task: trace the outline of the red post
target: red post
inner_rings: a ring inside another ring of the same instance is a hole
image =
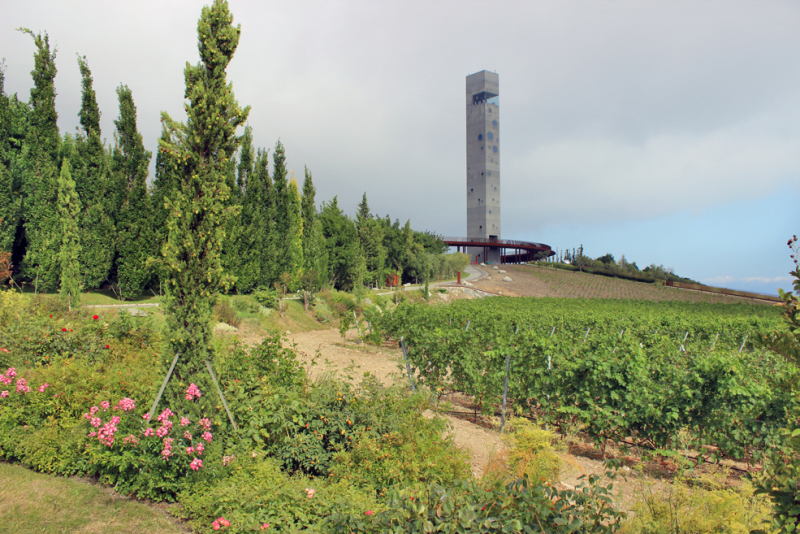
[[[457,274],[457,284],[460,285],[461,283],[461,274],[460,270]]]

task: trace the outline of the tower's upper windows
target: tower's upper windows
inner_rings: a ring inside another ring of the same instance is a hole
[[[499,105],[499,99],[498,95],[487,91],[484,91],[473,95],[473,106],[485,102],[494,103],[495,105]]]
[[[483,140],[483,134],[479,134],[478,136],[478,140],[480,141]]]
[[[487,134],[487,138],[490,142],[491,141],[494,139],[494,135],[493,132],[488,132]]]
[[[492,123],[493,128],[497,128],[498,124],[497,120],[493,120]]]
[[[498,148],[495,144],[495,146],[493,146],[493,152],[496,153],[498,152]]]

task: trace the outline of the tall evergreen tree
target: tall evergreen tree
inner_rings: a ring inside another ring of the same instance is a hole
[[[306,166],[303,188],[301,207],[303,223],[303,254],[306,272],[311,276],[304,280],[314,280],[317,287],[327,283],[327,257],[322,229],[317,213],[315,201],[316,190],[313,183],[311,173]]]
[[[80,201],[76,190],[75,183],[71,176],[69,159],[65,157],[63,161],[60,175],[58,181],[58,211],[62,228],[60,249],[57,255],[60,263],[60,293],[62,298],[69,301],[71,305],[76,307],[80,305],[81,278],[80,267],[78,261],[81,251],[80,234],[78,225],[81,209]]]
[[[278,278],[284,273],[289,272],[289,260],[283,253],[287,247],[287,241],[289,234],[289,201],[287,197],[288,184],[284,145],[278,140],[273,155],[273,171],[271,176],[273,187],[271,199],[274,203],[274,212],[276,244],[276,251],[281,251],[275,258],[274,272]]]
[[[303,230],[303,220],[301,208],[301,198],[296,180],[292,177],[289,182],[286,195],[287,232],[285,238],[283,254],[285,261],[285,271],[291,279],[290,290],[294,291],[298,289],[300,284],[300,279],[303,273],[304,267],[302,238]]]
[[[211,383],[205,370],[204,362],[212,359],[211,313],[219,291],[229,287],[230,278],[224,274],[221,262],[221,250],[226,237],[223,225],[230,215],[225,206],[230,194],[227,178],[230,160],[240,144],[235,130],[246,121],[250,108],[240,108],[226,79],[226,69],[237,47],[241,29],[233,25],[227,2],[215,0],[211,7],[204,7],[198,25],[198,45],[201,62],[194,66],[187,64],[185,70],[187,123],[183,124],[172,120],[165,112],[161,117],[169,130],[175,132],[169,140],[160,142],[159,150],[168,156],[167,163],[175,169],[178,182],[176,191],[165,201],[170,207],[168,240],[163,249],[167,291],[166,308],[169,333],[168,351],[181,354],[171,392],[173,397],[180,398],[180,381],[193,381],[209,394],[203,397],[203,407],[214,410]]]
[[[256,286],[272,287],[273,283],[279,280],[280,266],[276,260],[278,253],[277,224],[275,218],[276,209],[275,188],[269,173],[269,151],[264,149],[258,149],[256,156],[253,174],[253,179],[257,181],[260,199],[258,212],[259,216],[253,223],[253,231],[258,240],[259,277]]]
[[[19,140],[14,138],[19,128],[20,110],[21,106],[16,101],[16,94],[13,99],[6,95],[4,88],[4,73],[0,65],[0,251],[12,252],[14,243],[21,217],[21,198],[19,187],[14,178],[16,163],[19,159],[17,146],[15,146]]]
[[[56,94],[54,81],[57,71],[55,64],[55,52],[50,49],[48,35],[34,34],[30,29],[19,29],[32,37],[36,48],[34,69],[31,73],[34,85],[30,92],[30,108],[28,130],[23,146],[23,164],[22,174],[24,233],[20,240],[25,242],[25,253],[21,263],[21,273],[41,289],[56,289],[59,283],[60,263],[54,251],[59,250],[60,242],[60,222],[57,210],[52,209],[57,204],[58,184],[58,155],[60,142],[55,105]]]
[[[386,252],[383,242],[383,229],[381,224],[373,218],[370,212],[365,191],[359,205],[356,219],[356,223],[364,265],[363,282],[370,284],[380,280],[384,272],[386,257]]]
[[[245,293],[252,291],[260,281],[261,275],[261,258],[260,249],[263,244],[263,220],[262,216],[264,199],[264,193],[263,176],[258,172],[254,172],[255,152],[252,143],[252,130],[250,126],[246,126],[242,139],[242,143],[237,171],[237,180],[236,185],[243,193],[241,210],[238,224],[231,229],[232,254],[231,271],[236,277],[235,287],[238,292]]]
[[[120,111],[119,118],[115,120],[116,132],[116,144],[113,154],[113,171],[117,207],[116,271],[121,294],[128,299],[142,292],[152,277],[152,270],[147,264],[147,259],[155,254],[155,236],[152,226],[152,212],[146,183],[151,152],[145,150],[141,135],[138,131],[136,110],[131,91],[128,87],[121,85],[117,90]]]
[[[171,211],[167,200],[172,198],[178,187],[178,168],[171,163],[171,156],[159,148],[156,154],[155,172],[150,199],[152,214],[152,226],[154,234],[155,250],[155,258],[161,258],[163,247],[167,243],[169,231],[167,222]],[[156,261],[152,263],[153,285],[158,285],[162,292],[165,279],[164,263]],[[162,133],[159,139],[159,147],[163,144],[171,142],[170,129],[162,122]]]
[[[82,101],[79,116],[83,135],[76,140],[78,155],[81,166],[74,171],[76,187],[83,209],[80,222],[81,238],[81,252],[80,262],[86,288],[97,288],[108,280],[115,252],[115,231],[111,213],[114,202],[114,196],[109,194],[109,162],[101,139],[100,122],[100,113],[93,87],[93,80],[86,58],[78,56],[78,63],[82,78]]]
[[[359,248],[357,230],[352,220],[347,217],[338,206],[338,200],[335,196],[330,202],[323,203],[319,218],[322,228],[328,261],[328,277],[327,284],[340,289],[352,289],[354,268]]]

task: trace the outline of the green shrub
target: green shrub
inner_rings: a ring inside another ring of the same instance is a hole
[[[504,440],[509,445],[508,458],[508,468],[513,479],[527,478],[534,484],[541,484],[555,481],[561,471],[561,461],[552,444],[555,437],[553,432],[542,429],[532,422],[524,418],[514,418],[509,422],[510,433],[503,435]]]
[[[321,323],[328,324],[335,319],[333,312],[324,299],[317,297],[314,302],[313,307],[313,311],[315,319]]]
[[[753,485],[743,479],[739,487],[728,487],[725,483],[725,475],[714,477],[705,477],[699,480],[677,479],[663,490],[655,493],[649,487],[643,492],[645,497],[636,504],[632,516],[626,523],[622,531],[626,534],[679,534],[689,532],[747,534],[753,529],[764,529],[763,532],[779,532],[768,527],[771,512],[769,499],[764,496],[755,496]]]
[[[279,462],[271,458],[262,458],[259,453],[235,455],[228,465],[229,476],[202,481],[180,495],[180,501],[184,508],[181,512],[198,532],[212,532],[213,521],[222,516],[232,523],[226,532],[259,532],[266,523],[270,526],[268,532],[295,532],[317,526],[321,518],[337,514],[368,518],[367,511],[377,512],[382,509],[373,492],[356,488],[344,481],[327,478],[312,478],[305,476],[289,476],[281,470]],[[352,521],[345,526],[356,527]]]
[[[214,308],[214,316],[219,321],[238,328],[241,324],[241,319],[237,316],[236,312],[228,300],[220,299]]]
[[[278,309],[280,296],[274,289],[264,287],[260,287],[251,294],[252,298],[261,306],[271,309]]]

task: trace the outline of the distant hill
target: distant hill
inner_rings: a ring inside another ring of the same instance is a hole
[[[497,267],[508,272],[502,275],[488,267],[490,278],[473,282],[476,287],[496,292],[500,291],[503,295],[531,297],[600,298],[660,301],[679,301],[710,303],[734,303],[771,304],[767,301],[677,288],[583,272],[552,269],[543,265],[503,265]],[[510,277],[513,282],[502,282],[504,276]]]

